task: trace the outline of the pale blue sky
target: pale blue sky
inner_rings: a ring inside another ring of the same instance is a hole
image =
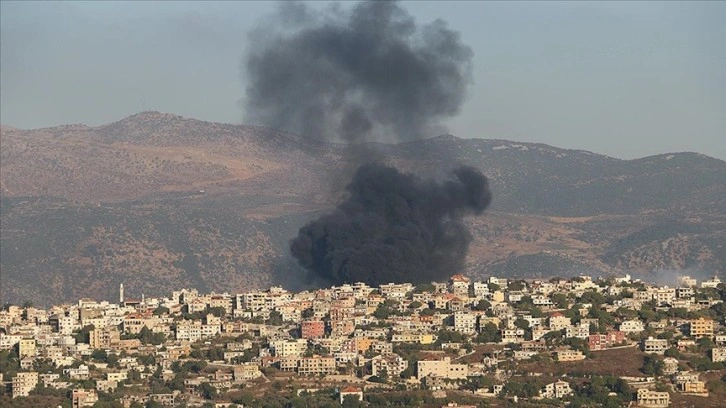
[[[425,2],[403,2],[404,7],[422,24],[441,17],[462,34],[462,40],[474,50],[474,81],[460,115],[448,122],[451,133],[460,137],[496,138],[545,143],[561,147],[589,150],[625,159],[673,151],[696,151],[726,160],[726,2]],[[71,123],[100,124],[111,122],[142,110],[158,110],[211,121],[241,123],[243,115],[239,103],[246,85],[240,72],[247,31],[276,6],[268,2],[118,2],[0,2],[0,122],[25,129]]]

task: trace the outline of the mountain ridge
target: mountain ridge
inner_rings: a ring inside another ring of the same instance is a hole
[[[306,139],[300,136],[261,127],[206,122],[170,114],[144,112],[101,126],[70,125],[32,130],[2,130],[0,182],[2,301],[39,300],[66,300],[87,296],[110,296],[122,281],[129,292],[153,293],[167,283],[220,291],[237,291],[279,283],[297,288],[315,285],[288,255],[288,242],[306,222],[338,204],[355,163],[345,145]],[[484,216],[466,219],[474,237],[464,272],[474,277],[492,273],[534,277],[561,274],[630,272],[652,277],[655,270],[696,270],[708,274],[721,273],[726,265],[726,162],[696,152],[667,153],[628,160],[542,144],[491,139],[468,139],[443,134],[430,139],[393,144],[369,144],[378,159],[424,178],[443,178],[458,163],[478,167],[489,177],[494,196],[492,207]]]

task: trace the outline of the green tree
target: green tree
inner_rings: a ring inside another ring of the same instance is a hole
[[[489,322],[482,328],[475,338],[476,343],[497,343],[501,341],[501,335],[498,327],[493,323]]]
[[[282,314],[278,311],[274,310],[272,311],[271,311],[268,319],[267,322],[268,325],[277,326],[281,326],[283,323],[283,319]]]
[[[168,314],[170,313],[170,309],[166,307],[162,306],[159,306],[151,313],[156,316],[160,316],[164,314]]]
[[[491,303],[486,300],[482,299],[478,301],[478,302],[474,307],[473,309],[479,311],[485,311],[491,308]]]
[[[217,389],[209,383],[207,382],[206,382],[199,384],[198,389],[203,398],[208,399],[215,399],[218,393]]]

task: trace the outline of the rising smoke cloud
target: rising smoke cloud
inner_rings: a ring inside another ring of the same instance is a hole
[[[441,19],[419,27],[408,13],[394,2],[373,1],[356,4],[351,10],[342,10],[337,3],[320,14],[299,3],[283,3],[271,21],[249,34],[251,46],[245,61],[248,84],[245,103],[246,122],[272,127],[323,140],[341,140],[350,142],[410,140],[430,136],[442,130],[441,120],[457,114],[464,99],[466,87],[471,81],[471,49],[461,43],[458,33],[449,29]]]
[[[301,229],[297,238],[292,241],[291,250],[302,266],[335,283],[352,282],[363,282],[373,285],[391,282],[427,282],[451,275],[461,269],[470,240],[470,235],[461,220],[465,214],[480,214],[489,204],[492,197],[485,177],[476,168],[460,167],[453,171],[455,179],[441,183],[421,180],[413,175],[400,173],[396,169],[378,164],[368,164],[360,167],[347,188],[349,196],[334,212],[310,223]]]
[[[245,104],[247,122],[285,130],[311,139],[347,142],[353,165],[361,163],[347,188],[348,198],[331,213],[307,224],[291,242],[291,251],[301,265],[314,275],[336,283],[361,281],[373,285],[389,282],[424,282],[447,277],[461,270],[471,238],[461,218],[468,214],[479,214],[490,204],[491,196],[486,178],[479,170],[469,167],[459,167],[452,171],[452,179],[444,182],[424,180],[380,163],[364,143],[374,141],[396,142],[433,136],[443,131],[442,121],[458,113],[470,80],[472,50],[461,43],[459,35],[440,20],[419,27],[408,13],[394,2],[372,1],[357,4],[345,11],[336,3],[319,16],[300,3],[283,3],[272,19],[250,34],[251,46],[244,63],[248,82]]]

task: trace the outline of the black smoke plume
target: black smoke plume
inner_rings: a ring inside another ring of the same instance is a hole
[[[464,99],[466,86],[470,83],[471,50],[460,42],[459,33],[450,30],[442,20],[418,27],[413,18],[394,2],[372,1],[355,4],[351,10],[342,10],[337,2],[320,15],[300,3],[283,3],[272,19],[250,34],[250,47],[244,64],[248,82],[245,102],[246,122],[277,128],[317,139],[346,141],[350,142],[408,140],[434,136],[441,131],[440,121],[457,113]]]
[[[392,282],[428,282],[448,277],[462,268],[471,237],[461,219],[465,214],[480,214],[489,204],[492,198],[486,179],[479,170],[469,167],[460,167],[454,170],[455,179],[441,183],[422,180],[413,175],[404,174],[393,168],[377,164],[368,164],[360,167],[347,188],[349,197],[332,213],[312,222],[300,229],[299,234],[291,243],[291,251],[303,267],[337,284],[345,282],[364,282],[370,285]]]
[[[246,122],[289,131],[307,138],[347,142],[349,148],[343,161],[352,169],[360,164],[347,188],[348,197],[334,212],[304,226],[291,244],[291,251],[301,265],[316,275],[336,283],[360,281],[375,285],[385,282],[424,282],[445,277],[461,269],[471,237],[461,220],[465,214],[478,214],[486,208],[491,199],[486,178],[477,170],[467,167],[456,168],[453,179],[442,183],[423,180],[376,162],[382,159],[366,142],[379,141],[388,142],[405,141],[434,136],[444,131],[441,121],[458,113],[471,79],[471,49],[461,43],[458,33],[449,29],[441,19],[426,25],[417,25],[412,17],[395,2],[369,1],[344,9],[337,2],[321,13],[299,3],[282,3],[276,14],[250,34],[250,47],[244,63],[248,84],[245,102]]]

